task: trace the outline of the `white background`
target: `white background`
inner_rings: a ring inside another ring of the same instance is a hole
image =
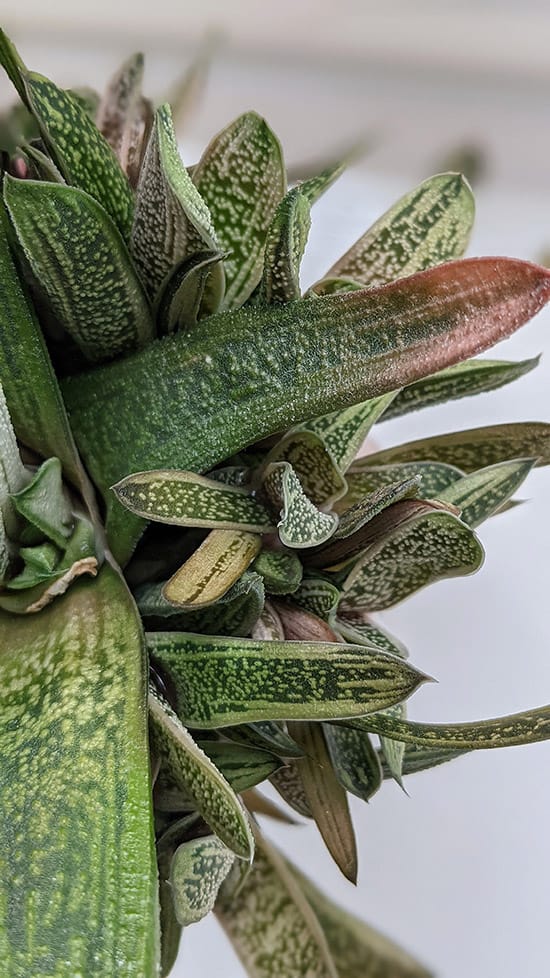
[[[193,162],[199,146],[226,121],[249,106],[263,112],[283,139],[290,162],[320,156],[364,133],[373,132],[373,152],[316,206],[303,284],[316,278],[395,198],[435,170],[447,149],[469,139],[483,146],[488,158],[488,177],[479,185],[477,228],[470,253],[536,258],[550,241],[549,9],[546,3],[467,2],[460,5],[427,2],[378,5],[341,0],[337,3],[167,3],[57,2],[13,4],[4,17],[29,63],[64,83],[100,81],[135,44],[151,51],[149,79],[153,93],[160,94],[185,61],[191,42],[209,22],[226,23],[230,40],[215,67],[201,110],[181,135],[187,163]],[[538,978],[547,973],[550,855],[548,836],[550,745],[477,753],[408,780],[409,798],[390,783],[367,805],[352,803],[359,838],[360,874],[357,890],[338,876],[312,828],[289,829],[266,823],[266,830],[313,877],[351,909],[400,940],[444,978]],[[480,529],[488,560],[476,577],[437,584],[384,616],[384,623],[409,646],[414,663],[440,680],[420,690],[409,707],[412,718],[442,721],[474,720],[550,702],[549,635],[550,471],[537,470],[519,494],[530,502],[491,521]],[[508,420],[550,420],[550,316],[547,312],[499,349],[499,356],[523,358],[548,350],[539,370],[502,391],[402,419],[377,429],[380,446],[434,432]],[[236,978],[244,974],[213,919],[186,932],[176,978]],[[0,91],[2,101],[9,97],[7,84]]]

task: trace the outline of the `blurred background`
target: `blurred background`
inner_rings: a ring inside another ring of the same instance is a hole
[[[191,165],[210,136],[244,109],[256,108],[281,137],[290,167],[309,167],[364,138],[369,150],[317,206],[304,267],[304,286],[313,281],[399,196],[431,173],[467,164],[477,198],[477,227],[469,254],[504,254],[537,260],[550,251],[550,6],[546,0],[464,0],[458,5],[439,0],[387,0],[383,5],[360,0],[280,0],[274,5],[249,0],[139,3],[127,1],[22,0],[9,6],[4,0],[3,22],[28,64],[63,84],[86,83],[99,88],[124,56],[139,48],[147,53],[147,91],[161,100],[185,68],[206,30],[216,29],[222,37],[199,107],[180,129],[184,161]],[[408,796],[390,783],[367,806],[352,802],[361,853],[358,889],[339,877],[311,826],[290,829],[267,821],[265,831],[337,899],[417,953],[442,978],[537,978],[547,972],[550,859],[548,836],[550,744],[478,753],[407,780]],[[550,577],[550,472],[537,470],[522,493],[529,503],[493,519],[480,530],[488,560],[475,578],[439,583],[384,616],[384,624],[409,646],[415,664],[440,680],[418,692],[409,710],[414,719],[442,721],[474,720],[550,702],[550,623],[547,606]],[[550,420],[550,316],[548,312],[499,349],[499,356],[519,359],[547,351],[539,370],[502,391],[395,421],[380,427],[380,446],[432,432],[514,420]],[[240,978],[244,973],[214,919],[186,931],[176,976]],[[7,81],[0,79],[0,103],[13,99]]]

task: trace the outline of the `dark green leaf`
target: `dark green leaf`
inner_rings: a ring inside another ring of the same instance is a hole
[[[173,269],[161,286],[155,301],[154,315],[159,336],[182,330],[187,331],[195,328],[199,320],[217,312],[223,298],[224,281],[218,265],[224,257],[219,252],[203,250],[181,260]]]
[[[346,481],[325,444],[324,438],[312,431],[302,428],[298,428],[284,435],[269,452],[264,461],[264,465],[278,461],[286,461],[290,463],[299,480],[304,492],[315,505],[325,506],[340,498],[346,492]]]
[[[299,587],[302,577],[302,566],[297,556],[291,552],[269,550],[264,548],[252,564],[251,569],[263,578],[266,591],[270,594],[289,594],[295,591]]]
[[[282,758],[302,757],[302,751],[286,731],[283,724],[272,721],[263,721],[254,723],[239,725],[224,729],[224,736],[238,743],[242,743],[246,746],[254,746],[263,750],[273,753]]]
[[[295,759],[289,759],[286,764],[273,774],[270,778],[271,784],[290,808],[304,818],[313,818],[306,794],[300,766]]]
[[[192,611],[186,611],[166,600],[162,594],[164,583],[147,584],[139,588],[135,595],[139,610],[151,630],[178,630],[204,634],[245,636],[249,634],[261,615],[264,601],[264,588],[262,579],[257,573],[245,571],[237,581],[214,604]]]
[[[262,782],[282,766],[280,758],[264,750],[238,744],[218,741],[200,741],[196,742],[212,761],[234,790],[238,794]]]
[[[324,727],[326,742],[336,777],[345,789],[362,800],[368,801],[380,787],[382,780],[381,768],[377,753],[367,732],[327,723]]]
[[[299,273],[310,227],[310,205],[307,199],[298,188],[293,188],[280,203],[268,231],[265,246],[264,267],[260,290],[260,296],[263,301],[272,304],[282,303],[299,299],[301,294]]]
[[[329,581],[323,578],[306,577],[302,581],[301,585],[292,596],[293,603],[297,604],[301,607],[332,624],[340,599],[340,591]]]
[[[338,617],[333,624],[334,630],[349,642],[353,644],[364,644],[368,646],[375,646],[403,658],[408,658],[408,650],[399,640],[376,624],[364,618],[352,618]]]

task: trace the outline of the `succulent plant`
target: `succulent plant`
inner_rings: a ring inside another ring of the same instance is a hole
[[[2,125],[5,143],[0,249],[0,738],[1,857],[0,943],[4,978],[148,978],[171,971],[182,929],[214,909],[253,978],[424,977],[427,969],[361,921],[340,910],[271,845],[258,827],[258,816],[294,812],[315,822],[340,870],[353,882],[358,867],[347,793],[368,800],[389,777],[398,780],[472,750],[533,742],[550,737],[550,706],[479,723],[436,725],[407,721],[405,701],[427,677],[407,660],[407,650],[372,616],[442,578],[474,573],[484,560],[477,525],[507,506],[533,465],[550,462],[550,424],[514,422],[427,438],[357,457],[373,424],[442,402],[495,389],[526,374],[537,362],[471,359],[528,321],[550,298],[550,272],[526,262],[502,258],[462,259],[475,214],[470,187],[458,173],[437,174],[404,196],[302,297],[299,274],[313,204],[344,168],[337,164],[289,189],[280,144],[264,120],[248,111],[214,138],[195,167],[181,163],[169,106],[154,107],[141,93],[142,58],[125,62],[100,100],[90,90],[66,91],[27,69],[3,33],[0,59],[22,102]],[[257,789],[268,779],[288,806],[282,811]]]

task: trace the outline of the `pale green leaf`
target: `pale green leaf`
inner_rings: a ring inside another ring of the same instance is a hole
[[[153,313],[157,326],[158,335],[163,335],[181,330],[187,331],[195,328],[200,319],[217,312],[223,298],[224,286],[223,274],[219,265],[224,256],[218,252],[201,250],[182,260],[176,265],[164,281],[156,297]]]
[[[51,159],[34,145],[23,142],[20,148],[28,167],[28,177],[36,180],[64,184],[65,182],[62,175]]]
[[[474,199],[469,185],[461,174],[445,173],[431,177],[405,195],[378,220],[327,272],[327,277],[349,277],[372,287],[379,286],[438,264],[460,258],[466,249],[474,219]]]
[[[312,431],[301,427],[285,434],[268,453],[264,460],[264,465],[278,461],[286,461],[291,464],[305,493],[314,504],[325,506],[339,499],[346,492],[346,482],[325,443],[324,438]]]
[[[214,728],[249,722],[278,719],[321,720],[361,715],[391,705],[408,697],[426,678],[422,673],[385,652],[362,647],[321,642],[263,641],[160,632],[148,634],[149,651],[173,680],[178,699],[178,714],[184,723],[193,728]]]
[[[170,881],[176,917],[179,923],[184,927],[199,921],[212,911],[221,885],[232,867],[235,857],[233,852],[214,836],[210,836],[188,841],[177,848],[171,863]]]
[[[286,189],[286,177],[280,144],[266,122],[254,112],[247,112],[237,118],[211,141],[193,172],[193,181],[210,209],[220,249],[231,254],[225,264],[226,281],[225,308],[232,308],[242,305],[259,282],[262,274],[264,246],[268,229]]]
[[[335,507],[338,512],[342,513],[359,502],[367,495],[396,482],[419,477],[418,495],[424,499],[438,498],[442,492],[455,481],[462,478],[463,472],[454,466],[437,462],[423,461],[376,465],[369,465],[371,455],[356,460],[346,475],[348,488],[345,496],[336,502]]]
[[[360,290],[364,288],[363,284],[352,279],[343,277],[327,277],[322,279],[318,282],[308,291],[308,295],[313,295],[324,296],[356,291]]]
[[[199,747],[165,701],[151,690],[149,702],[150,730],[152,749],[169,771],[174,782],[184,795],[190,796],[202,817],[221,840],[238,856],[248,860],[253,856],[254,846],[248,819],[235,793],[216,767]]]
[[[60,323],[69,333],[89,360],[96,361],[114,357],[144,345],[152,338],[153,330],[149,307],[125,246],[113,223],[94,199],[76,188],[27,180],[21,181],[6,176],[4,182],[5,200],[20,243],[32,270]]]
[[[260,287],[260,299],[272,305],[300,299],[300,268],[310,228],[310,204],[298,187],[290,190],[280,203],[267,233],[265,249],[263,275]]]
[[[15,538],[17,531],[17,519],[14,509],[11,495],[21,490],[29,480],[29,476],[22,463],[1,382],[0,384],[0,513],[7,532]]]
[[[337,514],[321,512],[306,495],[294,470],[288,462],[272,462],[265,468],[263,480],[263,490],[274,510],[279,512],[280,517],[277,524],[280,539],[285,546],[300,549],[318,545],[331,537],[338,523]]]
[[[352,406],[342,411],[323,416],[308,424],[307,427],[321,438],[342,472],[346,472],[367,436],[372,427],[384,412],[395,396],[395,391],[383,395]]]
[[[524,481],[535,463],[535,459],[517,459],[509,462],[502,462],[476,471],[456,481],[439,495],[439,500],[457,506],[460,510],[461,520],[473,529],[500,509]]]
[[[68,498],[63,488],[61,464],[58,458],[51,458],[42,465],[25,487],[11,497],[17,512],[60,548],[64,550],[72,533],[74,522]]]
[[[235,530],[212,530],[200,546],[185,562],[163,587],[163,594],[166,599],[179,607],[187,609],[198,609],[209,605],[220,599],[247,569],[261,549],[261,537],[256,534]]]

